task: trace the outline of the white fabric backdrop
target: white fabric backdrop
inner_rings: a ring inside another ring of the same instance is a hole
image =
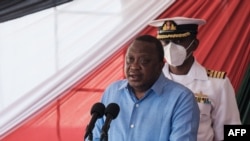
[[[139,31],[147,26],[148,22],[154,19],[163,11],[175,1],[173,0],[101,0],[76,0],[61,6],[49,9],[0,24],[0,136],[58,96],[66,89],[89,72],[117,50],[132,37],[136,35]]]

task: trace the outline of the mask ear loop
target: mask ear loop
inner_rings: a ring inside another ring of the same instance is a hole
[[[192,41],[186,49],[186,51],[190,48],[193,43],[195,39],[192,40]],[[186,57],[186,59],[190,57],[193,52],[192,50]]]
[[[186,49],[187,50],[190,48],[193,43],[195,39],[192,40],[192,41]]]

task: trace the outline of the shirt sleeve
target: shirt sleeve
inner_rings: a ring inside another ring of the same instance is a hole
[[[224,136],[224,125],[233,124],[241,124],[239,112],[236,100],[236,96],[232,85],[229,79],[226,77],[227,78],[223,79],[221,84],[217,84],[221,86],[219,88],[217,91],[216,95],[218,95],[218,96],[214,110],[212,114],[213,121],[213,125],[215,136],[215,140],[223,140]]]
[[[197,140],[197,136],[199,123],[199,114],[200,114],[199,110],[198,105],[192,92],[190,91],[186,91],[184,96],[180,98],[176,106],[175,112],[173,114],[172,129],[170,137],[170,141],[195,141]]]

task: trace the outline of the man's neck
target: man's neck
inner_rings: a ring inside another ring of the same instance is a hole
[[[181,66],[176,66],[178,67],[170,66],[169,64],[169,71],[174,74],[179,75],[183,75],[188,74],[188,73],[192,66],[194,62],[194,58],[193,56],[191,57],[186,60],[185,61]]]

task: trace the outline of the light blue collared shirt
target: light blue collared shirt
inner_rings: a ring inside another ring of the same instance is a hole
[[[116,103],[120,106],[120,111],[117,117],[111,122],[110,127],[108,133],[108,141],[196,141],[198,128],[199,124],[199,109],[196,101],[193,94],[190,90],[183,86],[166,78],[162,73],[153,86],[148,90],[143,98],[138,100],[130,89],[127,80],[120,80],[112,84],[106,89],[102,98],[102,101],[106,106],[111,103]],[[105,115],[104,118],[97,120],[96,125],[93,131],[93,141],[100,141],[101,129],[103,125],[105,120]]]

